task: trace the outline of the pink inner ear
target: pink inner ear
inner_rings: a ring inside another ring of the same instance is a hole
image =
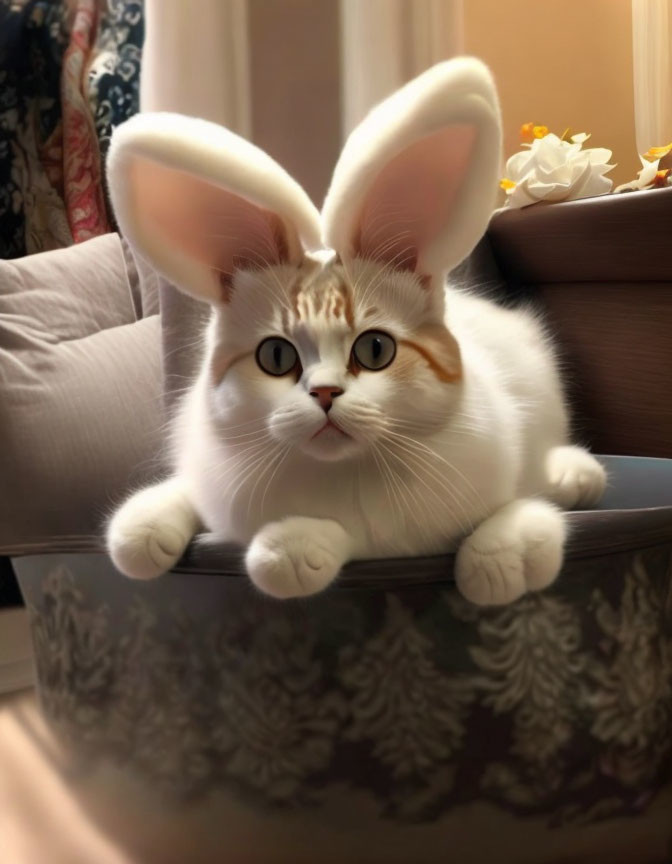
[[[456,198],[469,167],[476,136],[475,128],[467,124],[452,126],[416,142],[391,160],[375,179],[365,198],[354,240],[354,253],[359,256],[388,263],[400,269],[415,270],[424,249],[450,226]]]
[[[241,197],[201,178],[143,159],[137,159],[134,167],[133,185],[139,200],[143,200],[143,213],[167,250],[177,249],[219,274],[219,281],[228,285],[236,269],[256,268],[285,262],[288,256],[288,240],[282,220],[275,214],[258,207]]]

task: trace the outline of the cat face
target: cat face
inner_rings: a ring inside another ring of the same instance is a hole
[[[403,438],[429,435],[446,424],[459,392],[461,365],[458,344],[436,316],[431,300],[437,288],[412,273],[355,258],[346,268],[335,256],[307,256],[299,267],[280,266],[239,272],[226,303],[217,308],[211,334],[210,369],[213,413],[222,439],[234,442],[263,441],[264,434],[286,450],[297,450],[318,461],[339,461],[377,452],[392,443],[403,443]]]
[[[375,108],[349,136],[334,172],[320,213],[303,189],[271,157],[240,136],[204,120],[166,113],[141,113],[115,131],[107,162],[113,205],[122,233],[143,258],[180,289],[214,307],[208,341],[208,409],[221,438],[240,446],[231,454],[242,474],[263,447],[278,448],[278,459],[294,450],[319,460],[347,460],[404,439],[428,434],[444,425],[459,396],[461,369],[459,348],[443,323],[443,277],[468,255],[483,234],[495,204],[500,174],[501,128],[495,85],[486,67],[474,58],[456,58],[425,71]]]

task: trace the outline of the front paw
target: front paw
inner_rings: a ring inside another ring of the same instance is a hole
[[[281,599],[311,595],[322,591],[335,579],[348,556],[349,538],[341,526],[333,520],[291,517],[280,522],[271,523],[259,531],[248,548],[246,559],[246,567],[251,580],[262,592]]]
[[[152,579],[170,570],[182,555],[198,527],[198,520],[183,494],[171,480],[166,483],[144,489],[127,500],[111,519],[107,532],[107,550],[116,568],[130,578],[142,580]]]
[[[607,479],[605,469],[592,454],[578,446],[561,446],[550,449],[546,459],[546,468],[549,487],[547,493],[550,499],[566,509],[594,506],[603,495]]]
[[[502,605],[512,602],[529,590],[541,590],[553,582],[561,569],[565,536],[565,527],[562,514],[544,501],[522,500],[509,504],[484,522],[462,544],[457,554],[455,574],[458,587],[465,598],[478,605]]]

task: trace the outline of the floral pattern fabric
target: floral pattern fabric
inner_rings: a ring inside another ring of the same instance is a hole
[[[103,185],[103,159],[112,129],[138,110],[140,53],[143,36],[142,2],[135,0],[0,0],[0,257],[11,258],[62,247],[110,231],[111,219]]]
[[[141,52],[144,34],[143,0],[110,0],[100,18],[95,55],[89,66],[89,100],[99,146],[102,157],[106,156],[113,129],[138,111]]]
[[[672,548],[662,547],[567,562],[562,579],[547,592],[527,595],[509,607],[482,610],[465,602],[449,583],[408,585],[397,589],[340,588],[307,602],[276,604],[256,594],[243,579],[214,577],[197,610],[191,597],[195,575],[143,584],[116,581],[112,606],[81,570],[76,555],[22,585],[32,619],[40,692],[47,715],[86,766],[103,757],[134,771],[169,796],[194,798],[221,786],[263,806],[294,808],[319,805],[331,784],[365,790],[376,801],[380,815],[398,821],[433,821],[452,808],[483,799],[518,815],[543,816],[550,827],[642,813],[659,789],[672,781]]]

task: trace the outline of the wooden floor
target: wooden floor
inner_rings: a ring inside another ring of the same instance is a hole
[[[86,816],[58,771],[58,753],[40,716],[33,690],[29,690],[9,696],[0,696],[0,860],[6,864],[117,864],[131,864],[131,860],[109,839],[104,837]]]
[[[33,669],[32,646],[27,611],[20,606],[10,608],[0,608],[0,696],[5,693],[10,693],[31,686],[34,679]]]
[[[0,697],[0,863],[5,864],[382,864],[425,864],[455,860],[462,864],[476,864],[496,860],[503,864],[569,864],[593,864],[607,860],[611,864],[660,864],[671,859],[664,852],[671,825],[672,789],[658,795],[649,808],[647,820],[610,820],[565,831],[549,830],[544,820],[528,819],[524,824],[525,843],[521,843],[521,824],[485,802],[459,811],[442,824],[423,826],[396,826],[388,820],[378,820],[366,799],[350,788],[337,790],[330,804],[340,819],[321,824],[301,814],[257,814],[231,801],[167,810],[151,803],[147,788],[139,793],[118,774],[107,773],[98,785],[67,770],[61,752],[41,717],[33,690]],[[453,858],[444,849],[454,847],[460,854]],[[503,853],[497,857],[492,851],[499,843]]]

